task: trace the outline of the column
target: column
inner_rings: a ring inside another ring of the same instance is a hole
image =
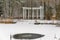
[[[43,20],[44,18],[44,8],[42,6],[40,9],[40,19]]]
[[[23,11],[25,11],[24,14],[25,19],[24,17],[25,20],[27,16],[26,13],[26,9]]]
[[[29,18],[29,8],[28,10],[28,20]]]
[[[24,18],[25,9],[23,7],[23,20]]]
[[[37,10],[37,20],[38,18],[38,8]]]
[[[41,18],[41,8],[40,10],[40,20]]]
[[[32,9],[32,19],[34,19],[34,9]]]

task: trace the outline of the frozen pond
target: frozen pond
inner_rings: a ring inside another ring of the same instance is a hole
[[[22,23],[10,24],[0,24],[0,40],[10,40],[10,35],[13,35],[19,33],[37,33],[45,35],[45,36],[41,38],[41,40],[58,40],[60,37],[60,27],[56,27],[56,25],[50,25],[44,24],[40,25],[42,24],[38,25],[34,25],[32,21],[32,23],[28,22],[31,24],[29,24],[25,22],[24,23],[20,22]],[[56,35],[57,39],[54,38]],[[12,40],[16,40],[14,39],[12,38]],[[39,39],[40,40],[40,37]],[[37,40],[37,39],[36,38],[36,40]]]

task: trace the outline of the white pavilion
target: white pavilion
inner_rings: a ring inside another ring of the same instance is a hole
[[[30,16],[29,17],[30,13],[31,8],[32,10],[32,19],[34,19],[35,14],[34,16],[35,11],[33,10],[36,10],[36,15],[38,16],[36,16],[38,20],[38,17],[40,17],[40,19],[44,19],[44,6],[39,6],[41,7],[31,7],[33,8],[29,7],[23,7],[23,19],[26,19],[27,14],[26,16],[27,12],[28,9],[28,20]],[[39,13],[39,11],[40,11],[40,12]]]

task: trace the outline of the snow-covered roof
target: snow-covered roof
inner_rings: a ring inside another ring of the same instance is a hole
[[[41,6],[39,7],[32,7],[32,9],[40,9],[45,7]],[[31,9],[31,7],[23,7],[23,9]]]

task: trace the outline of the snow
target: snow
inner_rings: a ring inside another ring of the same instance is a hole
[[[19,33],[37,33],[45,35],[44,37],[37,39],[34,40],[41,40],[39,39],[44,40],[58,40],[60,37],[60,27],[56,27],[56,25],[49,25],[51,24],[48,25],[46,24],[34,25],[34,21],[28,21],[30,22],[24,21],[26,22],[18,22],[15,24],[0,24],[0,40],[10,40],[10,35],[14,36],[12,35]],[[55,37],[56,34],[57,39],[53,38]],[[12,38],[12,40],[16,40],[14,39]],[[28,25],[28,23],[29,23],[29,24]]]

